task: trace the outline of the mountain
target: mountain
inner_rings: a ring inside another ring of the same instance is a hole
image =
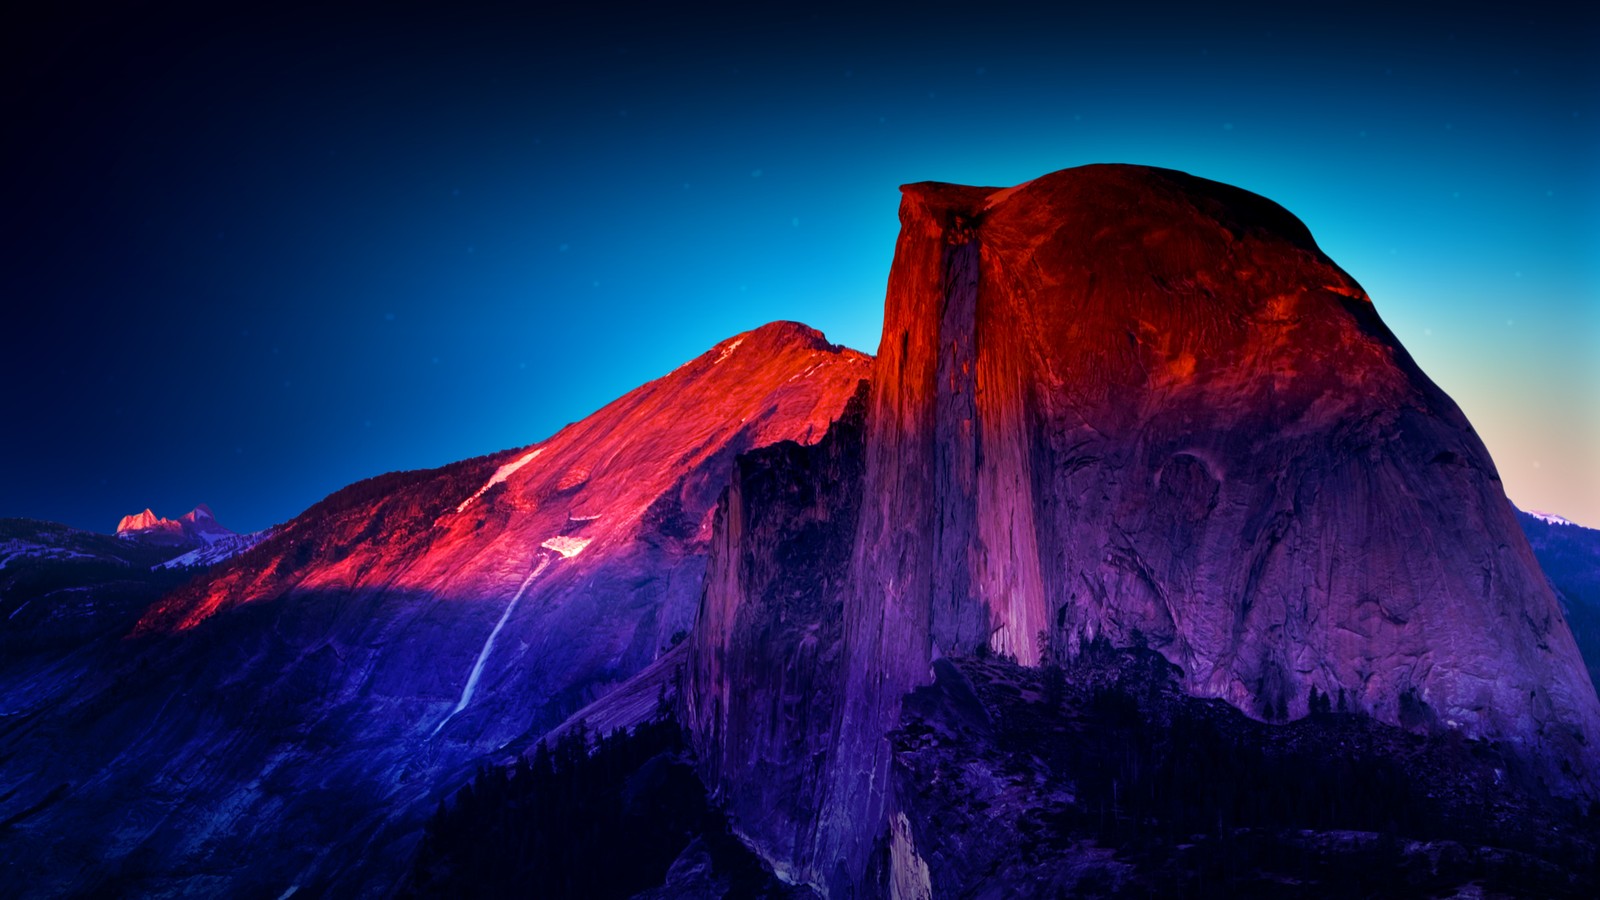
[[[780,322],[741,334],[539,443],[430,470],[382,475],[339,491],[146,609],[130,636],[44,704],[6,686],[0,700],[0,782],[12,786],[0,800],[6,878],[43,896],[63,892],[384,895],[410,859],[421,823],[446,793],[507,744],[521,745],[672,650],[692,625],[717,498],[739,454],[779,441],[818,441],[870,370],[870,357],[829,343],[810,327]]]
[[[269,537],[274,531],[270,529],[246,534],[214,534],[210,536],[210,541],[161,563],[159,567],[165,569],[208,568],[247,550]]]
[[[41,665],[53,669],[85,645],[101,637],[125,634],[151,602],[187,579],[189,575],[158,570],[178,552],[177,548],[121,539],[50,522],[27,519],[0,519],[0,681],[17,678],[19,667]]]
[[[131,536],[144,532],[155,530],[166,532],[182,532],[182,526],[178,523],[155,515],[151,509],[147,508],[141,513],[125,516],[118,522],[115,533],[119,535],[127,534]]]
[[[211,546],[220,543],[232,543],[237,534],[219,523],[208,506],[202,504],[175,520],[159,517],[148,508],[137,514],[125,516],[119,521],[115,532],[118,537],[152,544],[177,546],[194,549]]]
[[[1600,703],[1559,606],[1517,522],[1488,453],[1457,406],[1417,368],[1357,283],[1320,252],[1304,225],[1276,204],[1239,189],[1171,171],[1132,166],[1083,166],[1005,189],[923,184],[906,186],[870,400],[859,423],[790,460],[776,450],[755,454],[723,503],[681,704],[707,783],[745,839],[785,877],[839,896],[874,894],[889,884],[926,896],[927,864],[914,849],[952,835],[918,833],[912,822],[939,822],[898,794],[895,745],[906,695],[931,683],[936,661],[991,656],[1031,666],[1076,658],[1096,643],[1150,648],[1176,668],[1175,683],[1189,696],[1219,700],[1260,722],[1304,719],[1324,696],[1384,727],[1507,745],[1538,774],[1536,792],[1593,798],[1600,773]]]
[[[1561,600],[1564,612],[1594,682],[1600,685],[1600,530],[1585,527],[1553,514],[1518,510],[1518,519],[1540,565]]]
[[[190,534],[184,522],[159,517],[148,508],[141,513],[125,516],[119,522],[116,529],[116,536],[129,540],[138,540],[149,544],[182,547],[194,546],[198,542],[196,537]]]
[[[238,535],[217,523],[209,508],[202,505],[178,520],[161,519],[149,510],[122,519],[115,536],[93,533],[56,523],[25,519],[0,519],[0,655],[0,672],[9,671],[16,678],[18,664],[41,664],[53,669],[97,639],[125,634],[154,601],[192,577],[194,569],[213,565],[259,542],[264,533]]]
[[[181,517],[179,522],[186,534],[208,546],[222,542],[239,535],[219,523],[209,506],[201,504]]]

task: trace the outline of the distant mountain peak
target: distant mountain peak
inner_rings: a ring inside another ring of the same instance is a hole
[[[125,516],[118,522],[115,535],[127,539],[137,539],[165,544],[203,546],[211,545],[222,539],[233,537],[236,533],[219,523],[208,505],[199,503],[194,509],[175,520],[157,516],[149,507],[137,514]]]
[[[181,531],[181,525],[175,521],[159,517],[148,507],[140,513],[124,516],[119,522],[116,529],[116,534],[122,535],[153,530],[169,530],[176,529]]]
[[[207,504],[202,503],[198,505],[192,510],[180,518],[184,521],[191,521],[191,522],[203,520],[215,521],[215,515]]]
[[[1553,525],[1580,527],[1585,527],[1567,518],[1556,514],[1531,509],[1523,511],[1528,515],[1547,523]]]

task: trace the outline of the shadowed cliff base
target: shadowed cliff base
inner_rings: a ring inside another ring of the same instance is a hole
[[[870,858],[874,896],[1331,898],[1335,897],[1417,897],[1588,898],[1600,889],[1600,812],[1550,795],[1515,747],[1448,734],[1420,735],[1341,707],[1341,697],[1312,698],[1317,712],[1290,724],[1259,723],[1223,702],[1190,697],[1159,653],[1096,641],[1068,663],[1028,667],[990,656],[938,660],[933,682],[906,697],[899,726],[890,735],[898,813]],[[817,896],[806,886],[787,886],[739,840],[725,813],[693,774],[697,761],[680,739],[670,694],[663,690],[654,711],[628,733],[592,734],[579,724],[507,766],[482,768],[431,817],[403,896],[569,897],[728,898]]]
[[[1294,722],[1273,725],[1252,720],[1224,703],[1187,696],[1173,668],[1156,652],[1097,642],[1068,663],[1031,668],[971,657],[937,662],[935,682],[906,697],[900,728],[891,734],[899,812],[878,859],[885,879],[923,871],[934,895],[1231,897],[1446,896],[1480,887],[1488,897],[1589,897],[1600,887],[1600,820],[1587,804],[1552,796],[1517,747],[1444,732],[1424,736],[1339,707],[1339,698],[1312,698],[1318,711]]]

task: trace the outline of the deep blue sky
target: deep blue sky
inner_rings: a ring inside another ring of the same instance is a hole
[[[779,317],[806,321],[848,345],[875,351],[901,183],[928,179],[1006,185],[1074,164],[1113,161],[1166,165],[1263,193],[1297,213],[1486,438],[1515,501],[1600,525],[1600,113],[1595,26],[1553,4],[1508,4],[1499,9],[1288,4],[1230,9],[1111,4],[1103,12],[924,2],[908,13],[802,3],[700,11],[506,7],[486,12],[384,5],[385,14],[127,4],[5,13],[0,260],[0,515],[30,515],[103,531],[146,505],[172,517],[203,501],[241,531],[284,520],[340,485],[387,470],[429,466],[537,440],[736,332]]]

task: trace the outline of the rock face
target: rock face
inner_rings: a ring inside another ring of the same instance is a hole
[[[793,875],[842,896],[867,887],[871,859],[896,840],[887,740],[906,692],[928,682],[935,657],[989,652],[1033,665],[1049,654],[1072,655],[1096,637],[1153,647],[1182,669],[1183,688],[1270,721],[1305,715],[1310,689],[1338,695],[1383,721],[1509,740],[1543,762],[1557,791],[1593,791],[1599,770],[1600,706],[1561,612],[1517,524],[1488,454],[1455,404],[1422,373],[1382,323],[1363,290],[1318,250],[1305,226],[1277,205],[1251,193],[1168,170],[1091,165],[1002,190],[935,184],[906,186],[865,435],[854,528],[836,530],[822,556],[849,555],[848,574],[817,586],[811,606],[842,611],[842,627],[822,626],[810,654],[825,655],[836,631],[843,668],[820,798],[788,807],[816,811],[809,821],[740,818],[735,824]],[[798,623],[736,611],[775,606],[764,593],[817,550],[782,526],[748,527],[764,515],[735,494],[710,569],[695,670],[701,678],[739,656],[744,629],[801,633]],[[733,810],[770,790],[766,750],[751,754],[731,723],[759,720],[813,742],[810,720],[789,715],[784,687],[750,674],[763,691],[732,683],[687,701],[702,743],[722,744],[712,776]]]
[[[119,521],[115,532],[117,536],[129,539],[137,539],[153,543],[168,543],[176,546],[188,543],[189,539],[181,522],[159,517],[148,508],[141,513],[125,516]]]
[[[819,332],[794,323],[774,323],[736,337],[536,445],[426,471],[380,476],[332,495],[261,542],[152,606],[118,653],[49,709],[32,709],[22,697],[6,697],[24,726],[0,731],[0,781],[20,789],[0,802],[0,821],[69,786],[6,835],[16,852],[6,869],[46,894],[66,889],[143,893],[192,891],[277,896],[293,886],[315,895],[382,894],[406,865],[421,822],[486,754],[543,731],[652,662],[688,633],[699,598],[714,505],[739,454],[779,441],[816,442],[870,371],[870,357],[828,343]]]
[[[148,508],[141,513],[124,516],[117,524],[115,533],[120,534],[144,531],[163,526],[163,524],[176,525],[169,520],[157,516]]]
[[[740,456],[734,480],[718,506],[711,563],[691,645],[687,679],[681,693],[684,723],[692,734],[705,783],[722,797],[727,813],[740,827],[765,839],[760,849],[774,869],[791,883],[804,880],[804,869],[794,861],[807,857],[830,772],[827,766],[842,687],[843,593],[850,571],[852,543],[860,501],[863,422],[868,391],[863,387],[837,423],[815,447],[784,443]]]

